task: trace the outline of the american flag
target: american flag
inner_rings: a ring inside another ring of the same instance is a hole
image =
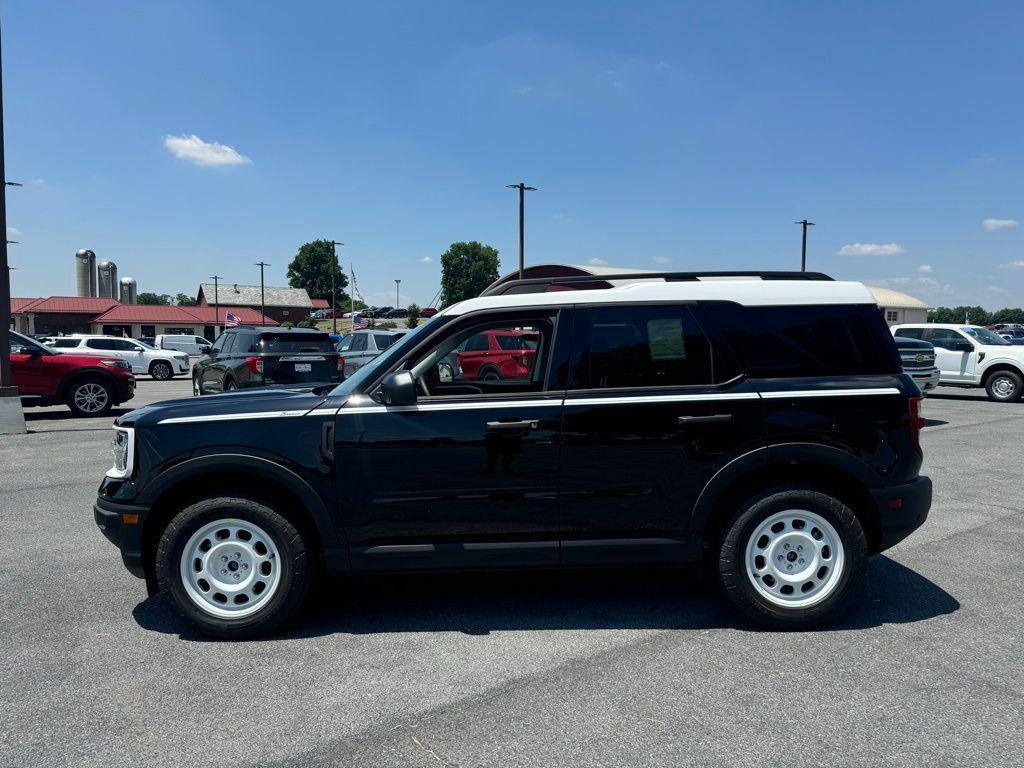
[[[369,323],[368,319],[364,318],[358,313],[352,316],[352,321],[353,325],[352,326],[353,330],[358,330],[367,328]]]
[[[225,327],[237,327],[240,321],[238,316],[230,312],[227,312],[226,315]]]

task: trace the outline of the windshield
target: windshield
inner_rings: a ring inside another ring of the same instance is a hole
[[[40,352],[53,355],[60,354],[48,346],[10,330],[9,332],[9,341],[12,354],[30,354],[34,352]]]
[[[140,345],[148,349],[152,349],[153,350],[158,349],[152,345],[142,340],[136,339],[135,342]]]
[[[385,370],[404,355],[406,351],[416,344],[421,336],[425,335],[424,329],[432,329],[438,327],[433,318],[400,338],[387,349],[348,377],[331,392],[331,396],[347,396],[358,390],[364,381],[373,380],[381,371]]]
[[[996,333],[988,329],[980,327],[964,327],[960,330],[974,338],[980,343],[986,345],[992,345],[1009,346],[1010,343]]]

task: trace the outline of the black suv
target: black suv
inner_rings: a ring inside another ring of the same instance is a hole
[[[931,503],[931,482],[921,475],[919,389],[902,370],[893,339],[868,289],[809,273],[746,273],[746,279],[717,280],[688,273],[601,276],[603,280],[647,280],[592,290],[594,278],[529,279],[495,284],[481,297],[447,308],[338,385],[306,392],[266,389],[148,405],[115,422],[115,464],[100,486],[94,517],[130,569],[202,631],[230,638],[268,633],[288,618],[325,572],[704,563],[736,608],[748,617],[775,627],[801,627],[831,619],[847,606],[865,579],[868,557],[897,543],[924,522]],[[486,332],[529,334],[538,344],[521,362],[528,370],[517,378],[465,379],[445,361],[467,338]]]
[[[193,367],[193,395],[204,395],[244,388],[277,385],[291,386],[340,382],[343,378],[343,363],[328,333],[312,329],[297,328],[239,326],[226,329],[215,341],[207,354],[196,361]]]

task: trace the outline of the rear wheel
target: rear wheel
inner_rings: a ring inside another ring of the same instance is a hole
[[[851,509],[839,500],[823,492],[802,488],[776,488],[761,494],[743,504],[726,526],[719,543],[717,569],[720,583],[733,605],[748,618],[773,627],[798,629],[834,619],[849,607],[866,580],[867,544],[863,528]]]
[[[164,361],[156,361],[151,364],[149,372],[153,379],[160,381],[168,380],[173,377],[173,370],[170,364]]]
[[[174,607],[181,615],[204,633],[227,638],[247,638],[266,634],[281,626],[299,607],[309,587],[306,545],[299,531],[273,507],[249,499],[236,497],[217,497],[202,500],[177,513],[162,533],[156,556],[156,574],[160,589],[168,595]]]
[[[479,379],[487,381],[497,381],[502,379],[501,373],[495,368],[489,367],[480,372]]]
[[[192,380],[193,388],[193,396],[200,396],[203,394],[199,376],[195,375]]]
[[[232,391],[238,389],[233,379],[229,378],[225,382],[223,389],[225,391]]]
[[[1017,402],[1024,393],[1021,376],[1010,370],[1000,370],[990,375],[986,381],[985,387],[989,398],[999,402]]]
[[[66,402],[73,414],[79,417],[101,416],[109,412],[113,405],[113,396],[111,387],[107,382],[96,379],[83,379],[72,384],[68,391]]]

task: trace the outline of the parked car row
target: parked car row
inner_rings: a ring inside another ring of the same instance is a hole
[[[189,361],[187,353],[170,350],[156,349],[133,339],[99,335],[75,334],[54,339],[50,346],[57,351],[71,352],[78,354],[117,358],[128,363],[134,374],[147,374],[160,381],[166,380],[189,372]]]

